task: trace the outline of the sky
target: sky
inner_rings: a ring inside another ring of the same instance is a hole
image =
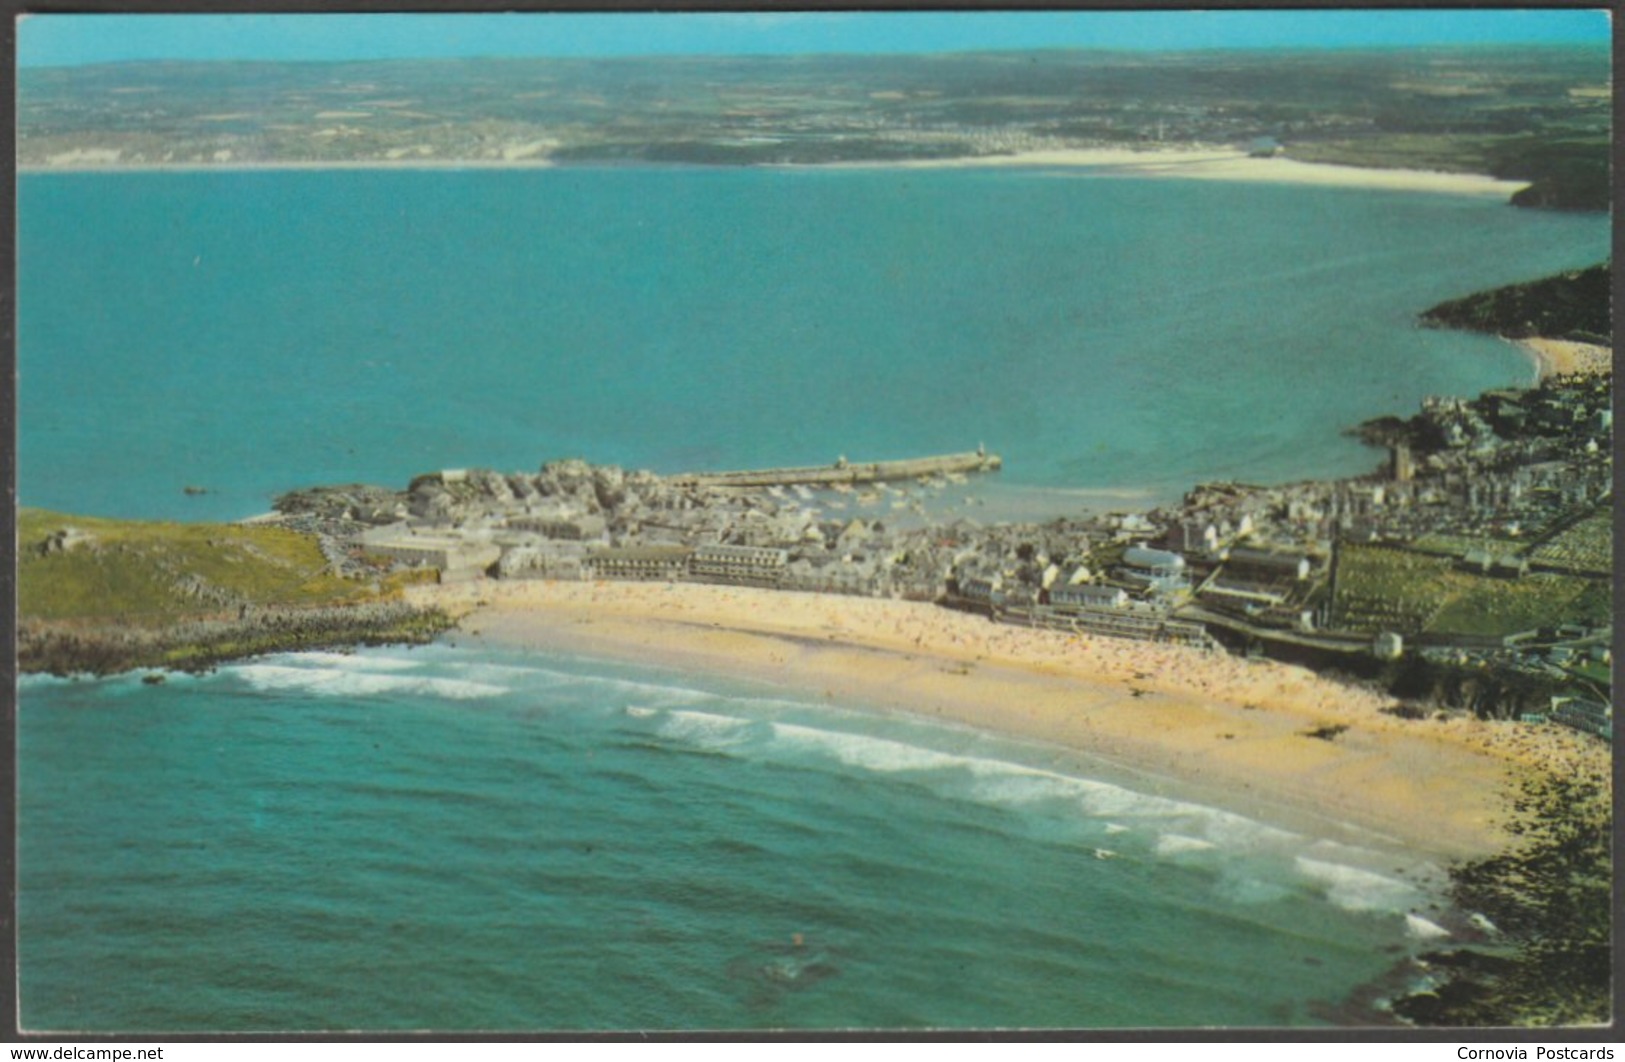
[[[1161,49],[1400,46],[1437,44],[1607,42],[1612,31],[1609,10],[1455,10],[944,12],[505,14],[146,15],[62,14],[24,16],[18,27],[18,65],[29,67],[161,59],[338,60],[425,57],[585,56],[930,52],[1051,47]]]

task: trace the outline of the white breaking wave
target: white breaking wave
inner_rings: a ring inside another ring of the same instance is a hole
[[[1163,855],[1220,847],[1230,854],[1253,852],[1297,853],[1303,849],[1305,837],[1210,807],[1137,792],[1113,784],[995,759],[941,752],[895,741],[775,722],[773,731],[791,744],[822,751],[851,766],[885,772],[958,770],[971,776],[963,791],[973,799],[1003,806],[1028,805],[1044,801],[1071,800],[1090,818],[1105,819],[1108,834],[1130,830],[1116,819],[1153,823],[1164,831],[1156,851]]]
[[[1336,905],[1350,911],[1373,911],[1402,912],[1413,906],[1423,898],[1421,891],[1407,882],[1368,870],[1344,864],[1331,863],[1300,856],[1295,861],[1300,873],[1323,887],[1326,897]]]
[[[594,690],[611,690],[619,694],[633,696],[640,700],[684,704],[693,704],[717,700],[714,695],[683,687],[593,676],[580,676],[559,672],[555,673],[560,679],[584,683]]]
[[[716,695],[687,687],[569,671],[537,666],[512,665],[480,661],[458,668],[471,682],[490,681],[502,684],[515,691],[546,698],[562,695],[570,699],[573,706],[592,705],[639,704],[653,709],[674,708],[679,705],[694,705],[717,701]]]
[[[1438,939],[1450,936],[1449,931],[1435,923],[1413,913],[1407,913],[1405,918],[1407,931],[1410,935],[1419,939]]]
[[[1156,845],[1157,854],[1166,856],[1188,852],[1212,850],[1219,847],[1212,842],[1179,834],[1165,834],[1158,838]]]
[[[896,740],[756,717],[635,705],[625,708],[628,717],[655,721],[660,734],[708,748],[771,756],[826,756],[845,766],[878,773],[922,775],[933,788],[997,806],[1026,806],[1055,801],[1063,815],[1070,800],[1085,820],[1095,820],[1110,836],[1149,830],[1150,853],[1162,859],[1216,852],[1226,860],[1246,856],[1252,869],[1224,875],[1215,887],[1222,893],[1253,903],[1278,899],[1297,891],[1275,877],[1294,874],[1315,884],[1330,902],[1346,910],[1400,913],[1413,908],[1427,894],[1406,881],[1364,869],[1359,864],[1372,856],[1370,852],[1301,835],[1215,808],[1136,791],[1108,783],[986,757],[943,751]]]
[[[1232,856],[1250,855],[1283,858],[1301,853],[1309,841],[1304,836],[1230,812],[1203,805],[1140,792],[1120,786],[1096,783],[1082,792],[1081,802],[1088,815],[1106,821],[1109,834],[1130,828],[1123,823],[1154,827],[1161,835],[1156,851],[1163,855],[1193,851],[1200,847],[1219,849]]]
[[[1230,903],[1250,906],[1280,901],[1293,895],[1293,890],[1281,882],[1243,874],[1224,873],[1216,889],[1218,894]]]
[[[789,745],[815,749],[831,755],[843,764],[886,773],[902,771],[935,770],[954,768],[972,768],[976,761],[969,758],[884,739],[824,730],[788,723],[772,723],[773,734]]]
[[[48,687],[58,685],[66,685],[80,680],[70,677],[58,676],[45,673],[25,673],[17,676],[16,685],[19,690],[26,690],[32,687]]]
[[[259,690],[298,690],[322,695],[360,697],[371,697],[390,694],[408,694],[434,696],[463,700],[500,696],[508,692],[505,687],[464,680],[369,672],[339,668],[316,668],[261,664],[235,666],[229,671]]]
[[[717,700],[716,695],[687,687],[640,681],[590,673],[583,673],[535,664],[518,664],[501,662],[482,656],[470,656],[462,650],[438,645],[431,645],[415,651],[424,658],[476,681],[491,681],[515,689],[540,683],[548,689],[579,688],[589,690],[595,695],[607,691],[654,703],[698,703]]]
[[[976,779],[970,786],[970,795],[981,801],[1003,805],[1030,805],[1047,801],[1064,800],[1076,803],[1082,799],[1091,785],[1083,780],[1050,772],[1024,769],[1011,764],[1000,764],[995,761],[979,760],[967,764]]]
[[[271,658],[277,661],[279,666],[290,666],[303,667],[307,665],[366,671],[397,671],[414,669],[420,666],[419,662],[391,656],[367,654],[352,654],[317,651],[281,655]]]
[[[1009,806],[1061,799],[1081,801],[1118,788],[1106,783],[998,759],[940,751],[900,741],[780,722],[772,724],[774,734],[792,748],[810,749],[831,755],[844,764],[884,773],[930,771],[952,771],[969,776],[966,794],[983,802]]]
[[[558,683],[578,684],[596,681],[594,678],[546,668],[504,664],[482,660],[470,663],[463,663],[459,658],[451,657],[438,662],[451,666],[457,666],[469,673],[476,672],[518,678],[540,677]]]
[[[731,716],[688,710],[668,710],[649,713],[660,718],[659,732],[664,736],[693,743],[702,747],[715,749],[735,746],[748,739],[752,727],[756,725],[752,720]],[[628,707],[627,714],[635,716],[648,709],[635,710]]]

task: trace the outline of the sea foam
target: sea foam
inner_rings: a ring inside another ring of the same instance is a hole
[[[1361,911],[1403,912],[1423,899],[1421,890],[1402,880],[1350,865],[1323,861],[1300,856],[1296,860],[1297,869],[1306,877],[1320,885],[1331,902],[1346,910]]]
[[[736,746],[748,740],[751,729],[757,725],[751,720],[732,716],[689,710],[667,710],[654,716],[660,720],[659,732],[664,736],[713,749]]]
[[[320,695],[365,698],[393,694],[436,696],[458,700],[468,700],[499,696],[509,692],[505,687],[465,680],[367,672],[342,668],[298,667],[267,664],[250,664],[233,667],[229,672],[260,690],[296,690]]]
[[[911,741],[808,724],[807,715],[835,719],[818,706],[801,705],[799,721],[759,718],[754,701],[713,697],[712,702],[742,707],[741,714],[661,706],[658,700],[623,707],[625,716],[669,739],[735,756],[804,762],[821,759],[874,774],[907,776],[941,794],[997,807],[1029,809],[1050,824],[1043,831],[1075,830],[1078,840],[1110,835],[1142,838],[1128,851],[1205,867],[1218,875],[1214,888],[1234,902],[1270,902],[1301,891],[1306,881],[1335,905],[1347,911],[1398,914],[1413,908],[1427,892],[1406,881],[1367,869],[1374,852],[1289,831],[1227,811],[991,756],[934,748]],[[651,684],[630,684],[641,692],[669,692],[672,688]],[[774,708],[797,709],[791,702],[771,702]]]
[[[419,661],[370,653],[343,653],[320,651],[311,651],[270,657],[280,666],[319,667],[368,671],[402,671],[420,667]]]
[[[1219,847],[1212,842],[1179,834],[1166,834],[1158,838],[1156,845],[1157,854],[1165,856],[1197,851],[1209,851]]]
[[[1450,936],[1450,932],[1436,923],[1413,913],[1407,913],[1405,917],[1407,931],[1411,936],[1425,940],[1433,940],[1445,938]]]
[[[935,770],[968,767],[972,763],[967,758],[890,740],[778,722],[771,725],[773,734],[790,747],[816,751],[830,755],[843,764],[880,772]]]

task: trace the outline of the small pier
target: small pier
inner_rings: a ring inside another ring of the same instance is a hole
[[[667,479],[676,487],[701,487],[746,488],[799,485],[810,486],[854,485],[952,475],[997,471],[1002,465],[1002,458],[980,448],[971,452],[898,460],[856,463],[841,458],[831,465],[678,474]]]

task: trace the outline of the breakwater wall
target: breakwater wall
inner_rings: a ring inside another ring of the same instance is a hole
[[[680,474],[668,478],[668,482],[678,487],[757,487],[798,485],[815,486],[851,485],[921,478],[942,475],[996,471],[1003,465],[1000,457],[980,449],[972,452],[900,460],[854,463],[842,459],[831,465]]]

